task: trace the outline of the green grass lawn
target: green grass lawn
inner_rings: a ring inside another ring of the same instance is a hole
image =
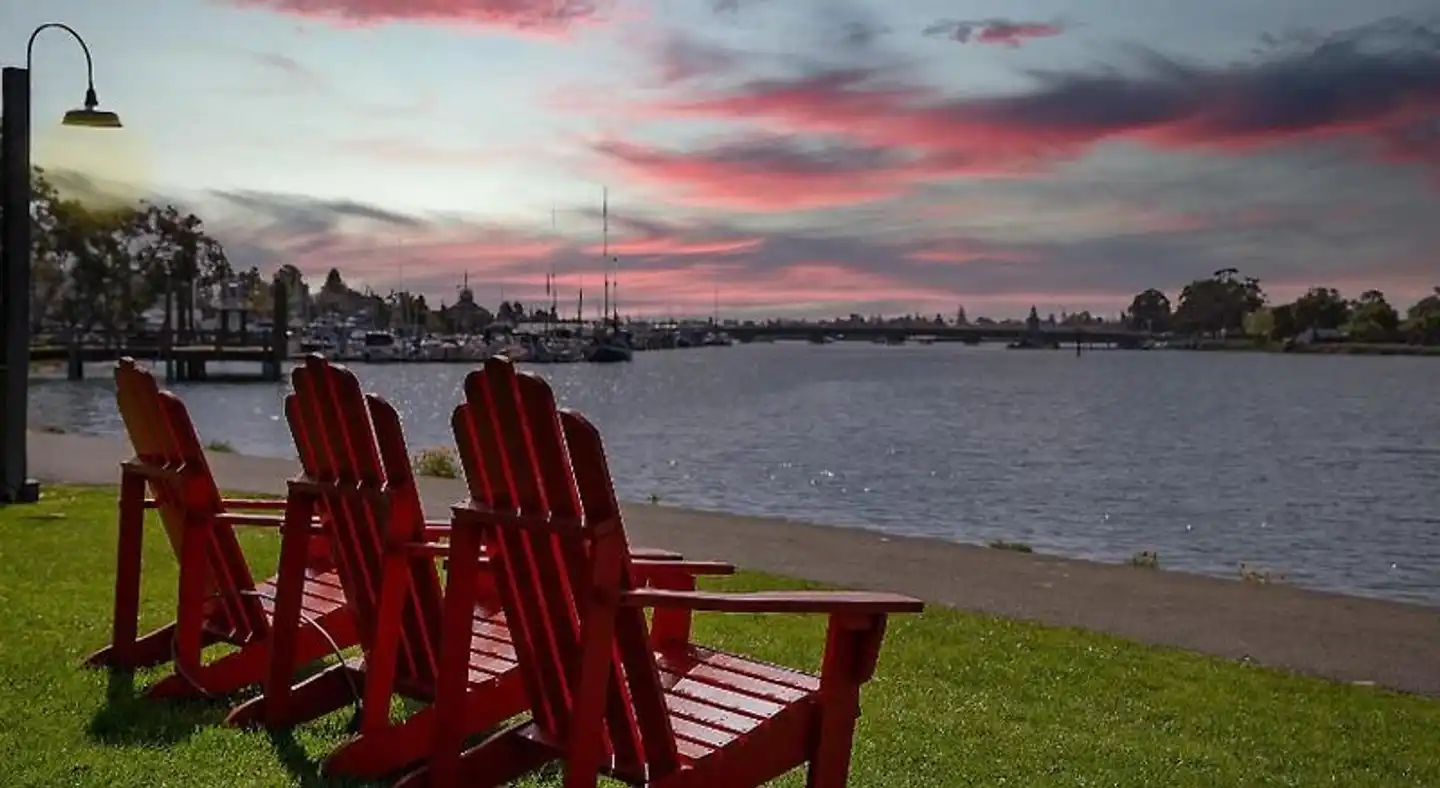
[[[936,609],[921,616],[897,617],[892,624],[878,675],[867,687],[851,782],[857,786],[1020,786],[1440,785],[1440,703],[1361,687],[1342,686],[1097,635]],[[316,760],[344,735],[350,715],[342,712],[287,733],[245,732],[218,727],[227,705],[215,702],[153,703],[137,695],[156,675],[155,670],[129,677],[79,668],[80,658],[107,641],[113,592],[114,490],[48,487],[41,504],[0,509],[0,778],[6,786],[240,786],[339,785],[316,776]],[[706,643],[807,669],[815,667],[823,642],[823,619],[808,617],[702,615],[696,636]],[[147,532],[144,624],[156,626],[172,617],[176,566],[163,535]],[[271,534],[248,532],[244,542],[257,567],[273,568],[278,545]],[[723,590],[805,586],[782,579],[747,574],[710,585]],[[804,777],[792,775],[781,784],[801,786]],[[527,785],[553,785],[544,776]]]

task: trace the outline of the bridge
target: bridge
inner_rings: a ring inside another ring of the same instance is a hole
[[[992,324],[953,326],[801,325],[764,325],[726,327],[725,331],[738,342],[750,342],[760,338],[822,341],[826,336],[841,340],[884,340],[899,341],[921,337],[934,337],[936,341],[978,343],[988,341],[1025,341],[1036,346],[1111,345],[1123,348],[1137,348],[1155,337],[1152,333],[1107,325],[1097,326],[1041,326],[1032,328],[1023,324]]]

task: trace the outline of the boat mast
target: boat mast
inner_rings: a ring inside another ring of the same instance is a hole
[[[554,284],[555,274],[555,263],[552,255],[550,269],[546,283],[546,292],[550,297],[550,309],[546,317],[547,333],[552,329],[552,320],[557,317],[558,291]],[[555,206],[552,201],[552,235],[557,235],[557,215]]]
[[[601,313],[601,321],[603,322],[609,310],[610,285],[609,274],[608,231],[608,187],[602,187],[602,271],[604,292]]]

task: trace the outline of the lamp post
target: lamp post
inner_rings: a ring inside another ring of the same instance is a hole
[[[29,370],[31,239],[30,76],[35,41],[40,33],[51,28],[68,32],[82,48],[87,62],[87,86],[82,109],[69,110],[63,117],[62,125],[95,128],[121,128],[117,114],[99,110],[93,79],[93,61],[87,45],[75,30],[61,23],[47,23],[34,29],[27,44],[25,68],[5,67],[0,75],[0,88],[3,92],[3,116],[0,120],[0,232],[0,329],[5,337],[0,345],[0,504],[36,502],[40,496],[38,482],[27,478],[27,403]]]

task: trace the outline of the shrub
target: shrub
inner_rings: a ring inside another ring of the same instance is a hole
[[[414,459],[415,471],[418,475],[449,479],[454,479],[460,477],[460,468],[455,452],[447,447],[427,448],[418,453]]]

